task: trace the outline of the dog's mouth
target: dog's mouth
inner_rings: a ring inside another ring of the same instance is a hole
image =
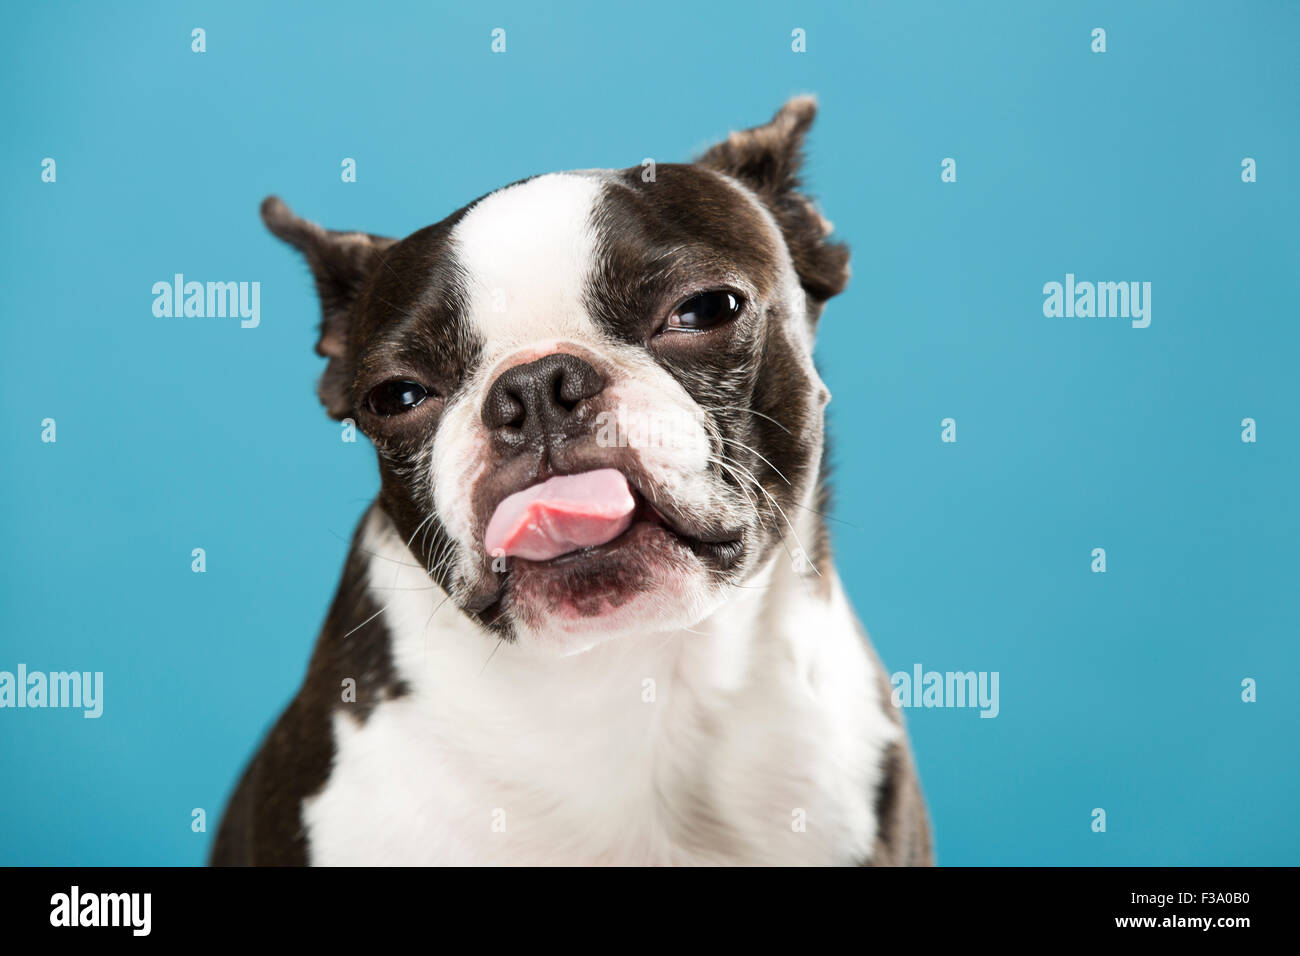
[[[597,562],[644,543],[650,536],[666,537],[717,570],[728,568],[741,556],[741,534],[722,531],[695,531],[669,507],[657,506],[620,471],[608,468],[550,478],[506,497],[496,508],[485,531],[484,545],[492,557],[506,557],[531,565],[561,568],[585,562]]]
[[[497,504],[481,540],[492,563],[491,587],[478,592],[463,607],[488,627],[498,627],[509,621],[544,629],[556,621],[561,628],[597,627],[621,613],[625,627],[629,613],[664,615],[676,600],[685,608],[700,591],[700,575],[721,580],[740,566],[745,551],[743,530],[728,531],[709,524],[710,516],[682,510],[648,480],[609,467],[552,477],[508,495]],[[638,596],[657,594],[649,605],[633,603]]]

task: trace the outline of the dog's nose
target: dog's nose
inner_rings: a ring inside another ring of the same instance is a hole
[[[494,432],[510,431],[515,435],[528,438],[564,431],[579,403],[600,393],[605,385],[605,379],[592,365],[575,355],[564,353],[554,353],[530,362],[515,366],[502,373],[490,387],[482,409],[482,418],[486,426]]]

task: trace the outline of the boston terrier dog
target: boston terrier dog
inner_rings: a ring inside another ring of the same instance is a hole
[[[828,543],[824,409],[830,396],[813,363],[814,333],[824,306],[848,282],[848,253],[798,182],[803,142],[817,109],[811,97],[791,99],[768,124],[732,134],[691,163],[548,174],[507,185],[402,240],[320,228],[270,197],[261,208],[268,229],[306,256],[323,308],[317,352],[328,360],[317,391],[331,417],[354,420],[377,450],[382,489],[360,523],[302,686],[247,768],[228,806],[212,855],[213,864],[418,865],[913,865],[933,862],[929,826],[906,736],[886,678],[837,577]]]

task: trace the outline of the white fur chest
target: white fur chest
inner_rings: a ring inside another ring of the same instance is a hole
[[[336,759],[324,790],[303,803],[312,863],[325,865],[816,864],[855,863],[867,858],[877,832],[873,809],[882,753],[901,733],[883,711],[874,668],[836,581],[829,600],[814,598],[811,586],[777,564],[696,630],[609,642],[563,659],[512,645],[496,645],[442,599],[383,518],[372,516],[361,543],[372,553],[371,588],[392,636],[394,664],[411,693],[378,705],[363,724],[340,710],[334,720]]]

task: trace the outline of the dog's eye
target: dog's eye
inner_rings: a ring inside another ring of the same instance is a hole
[[[665,331],[699,332],[709,330],[733,319],[741,313],[743,303],[739,296],[726,290],[717,290],[696,294],[677,307],[669,317]]]
[[[384,382],[372,390],[367,397],[367,404],[371,411],[380,416],[389,417],[401,414],[421,404],[428,395],[427,390],[418,383],[402,380]]]

